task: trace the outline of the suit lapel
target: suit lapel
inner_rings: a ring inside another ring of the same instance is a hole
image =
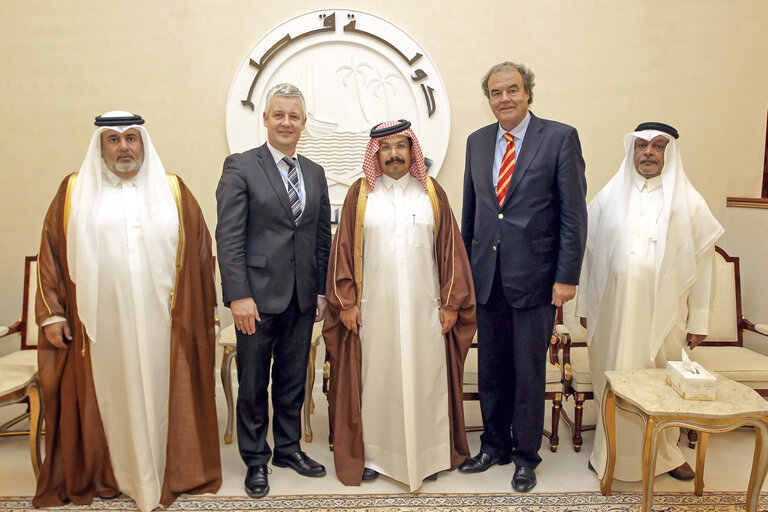
[[[479,164],[478,168],[482,170],[481,174],[482,180],[482,185],[493,197],[497,196],[493,182],[493,167],[496,148],[496,136],[498,129],[498,123],[495,124],[488,126],[483,134],[481,145],[486,148],[479,152],[478,159]]]
[[[515,163],[515,167],[505,199],[504,204],[505,205],[514,192],[528,168],[532,162],[543,140],[543,136],[541,133],[543,126],[538,118],[531,113],[531,118],[525,134],[523,145],[520,154]]]
[[[313,164],[303,156],[297,155],[301,169],[304,183],[305,195],[305,202],[302,215],[298,218],[300,223],[305,217],[305,212],[314,211],[315,205],[318,199],[317,194],[314,193],[315,189],[315,182],[314,180],[315,174],[310,168]]]
[[[281,175],[274,161],[271,153],[265,144],[258,148],[257,155],[260,164],[264,172],[278,199],[289,218],[293,221],[293,216],[287,192]]]

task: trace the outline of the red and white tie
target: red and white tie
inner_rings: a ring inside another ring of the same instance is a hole
[[[504,136],[507,141],[507,146],[500,167],[496,191],[497,198],[500,206],[503,204],[514,170],[516,158],[516,154],[514,141],[514,137],[509,133],[505,133]]]

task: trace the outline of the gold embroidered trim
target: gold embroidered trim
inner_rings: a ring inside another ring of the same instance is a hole
[[[173,289],[171,293],[171,312],[173,312],[176,299],[176,291],[178,284],[178,279],[184,258],[185,238],[185,234],[183,220],[183,214],[181,194],[178,178],[175,174],[168,173],[167,178],[170,189],[177,207],[179,227],[178,236],[176,267]]]
[[[65,198],[63,219],[63,223],[64,235],[66,236],[68,228],[68,224],[70,212],[71,204],[71,198],[74,188],[78,173],[73,173],[69,176]]]
[[[429,177],[427,180],[427,192],[432,207],[434,219],[434,250],[435,260],[438,271],[438,295],[441,299],[441,306],[447,305],[450,299],[455,276],[454,239],[454,234],[453,223],[450,224],[451,230],[450,242],[451,246],[451,273],[449,289],[445,300],[442,300],[441,294],[440,283],[442,280],[440,274],[440,263],[437,250],[438,246],[438,234],[441,227],[440,218],[440,205],[439,198],[436,191],[433,178]]]
[[[354,236],[354,276],[357,295],[356,302],[358,307],[360,306],[362,294],[363,254],[363,242],[364,220],[368,195],[370,191],[367,181],[364,176],[361,180],[361,184],[357,203]]]
[[[36,261],[36,269],[37,279],[38,293],[42,300],[48,312],[49,316],[54,316],[51,309],[45,298],[45,294],[42,288],[42,285],[40,269],[39,256],[42,250],[43,237],[45,236],[45,232],[42,233],[40,247]]]

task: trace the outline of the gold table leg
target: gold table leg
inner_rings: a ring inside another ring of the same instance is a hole
[[[610,383],[607,381],[603,397],[602,406],[602,416],[604,429],[608,451],[608,458],[605,470],[600,485],[602,495],[610,496],[615,465],[616,454],[615,425],[616,404],[614,395],[610,387]]]
[[[755,436],[755,447],[753,461],[747,493],[747,499],[746,508],[747,512],[756,512],[761,489],[766,477],[766,473],[768,468],[768,452],[766,452],[766,445],[768,445],[768,417],[763,417],[754,422]]]
[[[658,421],[652,417],[643,416],[645,423],[645,433],[643,443],[642,468],[643,468],[643,486],[642,509],[645,512],[651,512],[655,467],[656,458],[657,452],[657,441],[659,434],[663,429],[658,428]]]
[[[698,442],[696,458],[696,463],[694,487],[694,492],[696,496],[702,496],[704,487],[704,480],[703,482],[705,459],[707,446],[709,435],[709,433],[705,431],[697,432]]]

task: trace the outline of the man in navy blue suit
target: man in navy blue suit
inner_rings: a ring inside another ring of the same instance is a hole
[[[462,464],[458,470],[468,473],[484,471],[494,464],[516,463],[512,486],[518,492],[527,492],[536,485],[535,469],[542,460],[539,456],[545,409],[545,359],[554,321],[555,309],[574,297],[584,251],[587,227],[585,166],[577,130],[562,123],[538,118],[528,110],[533,98],[534,73],[523,65],[505,62],[492,67],[482,80],[482,87],[497,122],[475,131],[467,139],[462,222],[462,235],[470,259],[478,304],[478,342],[479,394],[484,427],[480,452]]]

